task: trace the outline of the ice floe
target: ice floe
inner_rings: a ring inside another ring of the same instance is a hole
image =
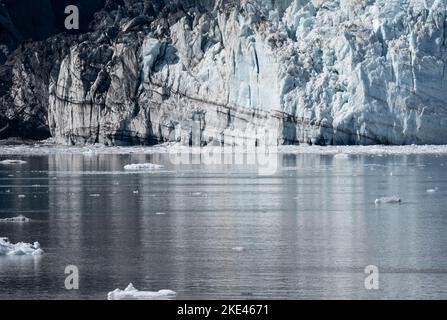
[[[245,248],[243,247],[237,246],[239,247],[233,247],[232,250],[238,252],[246,251],[245,250]]]
[[[16,160],[6,159],[8,160],[4,160],[0,161],[0,164],[7,165],[20,165],[25,164],[28,162],[21,160]]]
[[[14,244],[10,242],[8,238],[0,238],[0,256],[38,256],[43,254],[43,250],[40,247],[40,243],[36,242],[32,244],[21,242]]]
[[[382,197],[375,200],[375,204],[377,205],[382,204],[398,204],[402,203],[402,200],[398,197],[394,196],[390,196],[392,197]]]
[[[194,192],[190,194],[195,197],[200,197],[204,196],[202,197],[207,197],[207,193],[201,192]]]
[[[98,144],[93,146],[69,146],[49,144],[43,144],[36,147],[32,147],[25,145],[13,145],[0,147],[2,155],[10,155],[14,156],[33,155],[72,154],[77,154],[94,153],[95,155],[108,154],[126,155],[129,154],[162,154],[175,152],[198,153],[204,153],[217,150],[221,150],[221,147],[207,146],[209,147],[191,149],[180,144],[169,143],[148,147],[133,146],[127,147],[111,147]],[[378,145],[372,146],[327,146],[307,145],[303,144],[298,146],[279,146],[275,152],[286,154],[307,154],[330,155],[342,154],[353,155],[400,155],[423,154],[447,154],[447,145],[415,145],[393,146]],[[237,147],[231,149],[237,152]]]
[[[334,157],[335,159],[340,160],[349,159],[349,155],[348,154],[340,153],[338,155],[337,153]]]
[[[431,189],[427,189],[426,192],[429,193],[435,193],[440,189],[438,187]]]
[[[123,290],[119,289],[109,292],[107,296],[108,300],[160,300],[167,299],[175,297],[177,293],[171,290],[161,290],[156,292],[146,291],[140,291],[135,288],[131,282],[127,288]]]
[[[148,163],[144,163],[142,164],[131,164],[124,166],[124,169],[127,170],[137,171],[140,170],[159,170],[165,168],[163,167],[165,166],[156,164]]]
[[[25,223],[30,221],[30,219],[22,215],[20,215],[16,217],[0,219],[0,223]]]

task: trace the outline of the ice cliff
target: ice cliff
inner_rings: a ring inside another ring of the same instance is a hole
[[[181,141],[187,144],[198,138],[201,144],[232,143],[234,135],[262,135],[267,131],[276,133],[275,143],[284,144],[306,143],[319,144],[447,144],[447,77],[446,73],[447,53],[447,0],[249,0],[130,1],[108,0],[96,14],[89,31],[78,35],[57,34],[43,41],[21,45],[0,68],[0,129],[19,125],[21,132],[46,132],[62,144],[103,143],[109,145],[136,144],[152,144],[168,141]],[[3,98],[1,86],[2,73],[3,77]]]

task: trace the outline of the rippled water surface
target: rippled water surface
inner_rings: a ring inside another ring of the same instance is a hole
[[[105,299],[109,290],[126,287],[131,281],[140,290],[170,289],[177,292],[180,299],[204,299],[219,298],[240,299],[283,298],[287,299],[330,298],[376,299],[395,298],[447,298],[447,171],[447,155],[352,155],[345,157],[312,154],[278,155],[278,168],[273,175],[260,175],[256,167],[240,165],[175,165],[163,154],[100,155],[94,154],[5,155],[0,152],[0,159],[24,159],[26,164],[0,165],[0,219],[24,215],[32,220],[28,223],[0,223],[0,237],[7,237],[13,242],[39,242],[46,253],[40,257],[22,257],[0,256],[0,298]],[[70,292],[64,288],[64,270],[67,265],[77,265],[80,271],[80,290]],[[375,264],[380,270],[380,290],[366,291],[364,268]],[[137,172],[123,170],[126,164],[147,162],[163,164],[166,170]],[[402,204],[375,204],[375,199],[385,196],[399,196]]]

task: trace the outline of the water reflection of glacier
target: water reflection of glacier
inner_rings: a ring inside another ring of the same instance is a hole
[[[65,154],[31,155],[25,152],[19,156],[28,162],[18,167],[0,167],[0,219],[25,214],[32,222],[24,224],[0,224],[0,235],[15,241],[39,241],[45,253],[36,266],[33,260],[0,260],[0,297],[96,298],[104,299],[109,291],[127,286],[131,281],[136,287],[155,291],[166,288],[176,291],[179,298],[242,298],[247,291],[255,298],[447,298],[447,257],[445,253],[447,228],[447,173],[444,169],[447,155],[438,154],[380,155],[350,154],[346,159],[337,159],[331,154],[278,154],[279,169],[273,176],[259,176],[255,168],[242,166],[171,165],[166,154]],[[169,172],[116,174],[128,163],[156,163],[165,165]],[[78,265],[82,278],[79,292],[63,290],[65,265]],[[381,290],[374,292],[364,290],[364,267],[373,264],[381,270]],[[401,205],[375,206],[374,199],[397,194],[403,201]],[[436,194],[425,192],[438,187]],[[24,194],[27,198],[19,199],[17,194]]]

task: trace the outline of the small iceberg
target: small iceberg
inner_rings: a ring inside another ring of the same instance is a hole
[[[0,219],[0,223],[26,223],[30,221],[30,219],[22,215],[18,215],[20,216],[10,218]]]
[[[8,160],[4,160],[0,161],[0,164],[7,165],[20,165],[25,164],[28,162],[21,160],[16,160],[6,159]]]
[[[138,171],[141,170],[157,170],[164,169],[164,167],[165,166],[156,164],[148,163],[145,163],[141,164],[131,164],[124,166],[124,170]]]
[[[344,153],[338,153],[340,154],[336,154],[334,157],[335,159],[340,160],[345,159],[349,159],[349,155]]]
[[[16,244],[11,243],[8,238],[0,238],[0,256],[39,256],[43,254],[43,251],[40,247],[40,245],[37,241],[33,244],[25,243],[21,242]]]
[[[232,250],[238,252],[246,251],[245,250],[245,248],[243,247],[233,247]]]
[[[429,193],[435,193],[440,189],[437,187],[433,189],[427,189],[426,192]]]
[[[402,201],[399,197],[393,196],[391,197],[384,197],[376,199],[375,202],[376,205],[383,204],[398,204],[402,203]]]
[[[109,292],[107,296],[108,300],[160,300],[171,299],[177,295],[177,293],[173,291],[169,290],[161,290],[157,292],[145,291],[140,291],[135,288],[131,282],[127,288],[123,290],[119,289]]]

